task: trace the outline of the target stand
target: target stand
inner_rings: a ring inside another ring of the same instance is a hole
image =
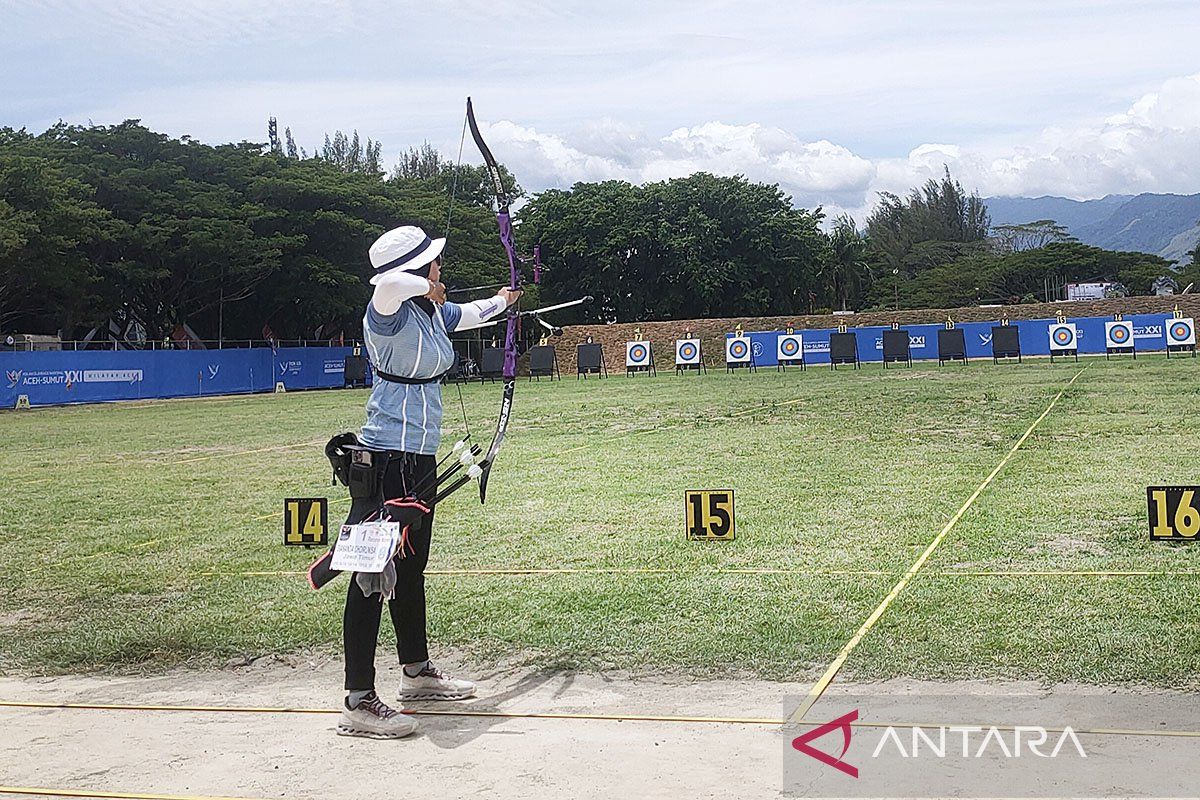
[[[830,334],[830,365],[832,370],[836,370],[838,364],[851,364],[855,370],[860,368],[857,345],[856,333],[843,330]]]
[[[367,366],[367,358],[359,354],[345,356],[343,374],[345,388],[357,388],[366,386]]]
[[[736,369],[745,368],[752,373],[757,371],[753,350],[753,346],[749,337],[742,335],[736,335],[727,338],[725,344],[727,373],[731,373]]]
[[[938,331],[937,342],[939,367],[953,360],[960,360],[965,367],[969,362],[966,352],[965,332],[961,329],[955,328],[952,320],[948,320],[945,328]]]
[[[1166,320],[1166,355],[1168,359],[1175,353],[1190,352],[1192,358],[1196,358],[1196,334],[1194,318],[1183,318],[1180,312],[1176,309],[1174,318]]]
[[[992,338],[993,364],[997,363],[1002,358],[1015,358],[1022,364],[1022,358],[1018,328],[1008,325],[1006,320],[1000,325],[992,327]]]
[[[504,349],[500,347],[483,347],[479,376],[481,383],[488,380],[494,382],[503,377],[503,373],[505,353]]]
[[[694,371],[696,375],[706,374],[707,370],[702,357],[702,342],[698,339],[689,337],[675,341],[675,365],[677,376],[687,371]]]
[[[643,373],[653,376],[657,375],[652,352],[652,344],[648,341],[639,340],[626,342],[626,372],[627,376]]]
[[[911,341],[907,331],[897,327],[892,329],[884,331],[882,344],[883,348],[883,365],[886,370],[889,363],[905,363],[908,367],[912,368],[911,347]]]
[[[540,383],[540,377],[547,377],[552,381],[556,379],[561,380],[561,375],[554,346],[547,344],[535,346],[529,349],[530,358],[529,381],[537,378]]]
[[[461,383],[465,381],[465,370],[463,360],[460,354],[456,351],[453,358],[453,362],[449,370],[443,375],[443,383]]]
[[[607,371],[603,355],[602,344],[589,341],[577,346],[577,380],[581,377],[585,379],[590,374],[594,374],[601,378],[607,378]]]
[[[787,366],[797,366],[804,372],[807,367],[804,356],[803,337],[790,328],[777,338],[777,371],[786,371]]]
[[[1048,327],[1050,362],[1054,362],[1056,356],[1063,357],[1073,357],[1075,362],[1078,362],[1078,332],[1075,323],[1066,322],[1061,316],[1059,320]]]
[[[1105,355],[1107,360],[1113,355],[1130,354],[1136,360],[1136,352],[1134,331],[1132,322],[1122,321],[1119,314],[1116,319],[1105,323],[1105,336],[1106,342]]]

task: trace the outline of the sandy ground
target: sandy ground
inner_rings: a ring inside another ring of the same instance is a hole
[[[786,733],[770,724],[421,716],[419,733],[402,741],[378,741],[335,736],[336,714],[232,713],[9,708],[0,708],[0,786],[156,794],[266,798],[463,797],[540,798],[675,798],[778,797],[782,789]],[[481,697],[463,704],[413,704],[413,708],[564,712],[780,719],[785,695],[802,696],[809,684],[695,680],[680,676],[552,674],[508,669],[478,677]],[[71,676],[51,678],[0,677],[0,701],[278,707],[335,710],[340,699],[340,664],[332,658],[266,659],[244,667],[135,677]],[[956,684],[955,691],[1046,691],[1034,685]],[[871,693],[910,693],[932,685],[898,682],[869,686]],[[398,684],[398,668],[381,668],[379,687],[390,695]],[[1121,738],[1125,746],[1156,748],[1160,742]],[[1200,752],[1200,738],[1181,743]],[[858,688],[840,686],[830,699]]]
[[[781,787],[781,731],[768,725],[422,716],[418,733],[404,740],[380,741],[335,736],[336,714],[243,714],[20,709],[0,708],[0,786],[79,788],[117,792],[273,798],[460,797],[544,798],[555,797],[729,797],[729,786],[739,786],[749,796],[776,796]],[[335,709],[342,696],[340,663],[329,658],[201,672],[187,671],[152,677],[0,678],[0,699],[49,702],[267,706]],[[464,703],[414,704],[410,707],[494,709],[536,711],[780,718],[782,686],[761,683],[630,680],[627,676],[569,675],[507,670],[478,677],[481,697]],[[381,667],[378,685],[385,698],[399,686],[399,669]]]

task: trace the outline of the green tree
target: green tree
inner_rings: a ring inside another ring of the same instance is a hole
[[[341,131],[335,131],[332,141],[326,134],[323,146],[317,158],[330,164],[347,174],[362,174],[378,178],[384,175],[380,160],[382,144],[368,139],[364,146],[356,129],[350,138]]]
[[[619,181],[576,185],[569,191],[548,191],[537,196],[521,211],[519,233],[526,247],[540,241],[547,264],[546,302],[591,293],[600,301],[589,311],[593,318],[636,320],[800,313],[807,307],[809,294],[818,286],[818,270],[826,257],[828,241],[819,229],[821,211],[796,210],[776,186],[751,183],[741,176],[721,177],[699,172],[693,176],[638,187]]]
[[[451,196],[455,204],[465,204],[493,208],[496,201],[495,188],[489,173],[483,165],[476,166],[450,163],[427,142],[419,148],[411,148],[401,155],[390,176],[390,181],[402,184],[406,182],[422,185],[426,190]],[[501,163],[499,169],[507,200],[511,204],[524,196],[524,191],[515,178]]]
[[[999,225],[992,228],[991,239],[1000,253],[1009,253],[1040,248],[1052,243],[1059,242],[1078,241],[1069,232],[1067,228],[1052,220],[1039,220],[1034,222],[1015,224]]]
[[[441,153],[426,140],[420,147],[411,147],[399,157],[391,175],[393,179],[440,181],[444,172],[453,167],[442,159]]]
[[[56,168],[50,160],[35,154],[40,150],[26,133],[0,129],[0,329],[30,332],[70,331],[76,325],[94,324],[99,321],[95,306],[99,277],[87,254],[101,239],[108,215],[93,202],[91,188]]]
[[[1200,240],[1198,240],[1194,249],[1189,253],[1190,259],[1188,266],[1195,268],[1196,267],[1200,267]]]
[[[442,191],[443,180],[383,179],[373,160],[378,146],[335,135],[330,141],[329,158],[304,158],[286,131],[286,156],[279,154],[277,143],[208,146],[187,138],[173,139],[131,121],[108,127],[55,126],[39,136],[6,129],[0,135],[0,324],[77,337],[110,320],[142,328],[156,340],[186,322],[204,338],[260,338],[266,325],[284,339],[358,334],[369,289],[368,246],[385,228],[418,223],[433,235],[448,233],[446,279],[462,286],[507,278],[507,264],[498,239],[491,195],[481,196],[471,186],[458,197],[447,229],[449,191]],[[482,169],[474,167],[470,175],[481,186]]]
[[[918,245],[930,242],[965,244],[983,242],[988,235],[990,219],[985,205],[976,193],[968,195],[947,169],[941,181],[929,180],[921,189],[914,189],[906,199],[886,192],[880,196],[880,204],[867,219],[866,230],[874,261],[880,273],[890,273],[893,268],[908,271],[914,267],[927,268],[937,263],[910,263],[909,256]]]
[[[829,299],[832,307],[848,310],[861,299],[870,282],[870,264],[867,257],[867,241],[849,215],[841,215],[835,220],[833,228],[829,233],[829,255],[824,264],[821,273],[823,288]]]
[[[307,155],[303,148],[298,148],[294,140],[290,127],[286,127],[285,132],[286,154],[288,158],[295,160],[307,158]]]
[[[1154,278],[1171,273],[1170,262],[1151,254],[1109,251],[1075,242],[1053,242],[1043,247],[1002,254],[983,251],[967,254],[920,272],[901,284],[901,305],[906,308],[929,307],[950,307],[985,302],[1014,303],[1030,298],[1042,300],[1048,280],[1054,285],[1071,282],[1120,282],[1134,294],[1148,294]]]

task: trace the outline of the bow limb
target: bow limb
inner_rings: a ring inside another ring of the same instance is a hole
[[[485,502],[487,484],[490,472],[501,448],[511,414],[516,381],[516,340],[520,316],[514,304],[507,311],[503,370],[504,384],[500,414],[498,418],[496,430],[486,456],[480,464],[482,471],[479,479],[481,503]],[[483,139],[474,116],[472,103],[469,97],[467,103],[467,121],[473,139],[484,159],[487,172],[491,180],[496,198],[499,235],[507,256],[510,268],[510,290],[521,290],[521,278],[513,238],[509,198],[498,163]]]

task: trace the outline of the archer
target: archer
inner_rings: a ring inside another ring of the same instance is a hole
[[[456,358],[449,333],[478,327],[516,302],[522,292],[504,287],[492,298],[460,304],[448,302],[440,273],[446,238],[430,239],[420,227],[404,226],[383,233],[370,248],[374,290],[363,321],[364,338],[376,379],[366,407],[367,417],[359,438],[358,469],[348,464],[346,480],[354,503],[346,524],[359,523],[400,497],[409,501],[401,511],[411,511],[400,552],[382,573],[356,573],[349,586],[344,613],[345,680],[346,697],[338,730],[339,734],[395,739],[414,732],[416,721],[383,703],[375,689],[375,654],[383,601],[386,597],[397,639],[402,674],[399,700],[459,700],[475,695],[475,684],[450,676],[430,663],[427,642],[424,573],[429,554],[439,477],[435,457],[440,443],[442,415],[441,381]],[[473,451],[463,453],[465,466]]]

